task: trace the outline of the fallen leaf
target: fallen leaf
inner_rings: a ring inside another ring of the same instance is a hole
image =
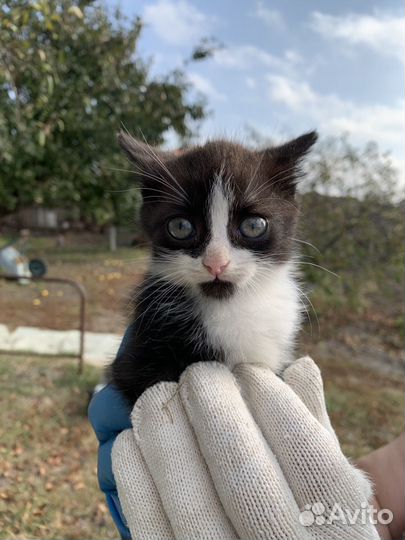
[[[101,502],[100,501],[97,505],[97,510],[102,513],[105,514],[107,511],[108,510],[105,504]]]

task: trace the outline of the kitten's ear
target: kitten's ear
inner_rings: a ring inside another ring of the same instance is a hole
[[[276,162],[280,165],[286,163],[291,165],[300,161],[307,154],[318,138],[318,135],[316,131],[311,131],[280,146],[270,149]]]
[[[317,131],[311,131],[282,145],[267,149],[265,152],[267,159],[264,161],[271,167],[274,179],[274,184],[279,190],[284,192],[289,195],[294,195],[296,185],[300,176],[300,165],[302,160],[307,154],[318,138]]]
[[[161,151],[154,147],[149,146],[148,144],[133,137],[129,134],[123,131],[120,131],[117,136],[118,143],[125,153],[130,161],[138,167],[141,172],[149,169],[154,164],[166,158],[166,153]]]

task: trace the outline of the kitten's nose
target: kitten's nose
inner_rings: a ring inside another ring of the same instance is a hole
[[[228,266],[230,262],[229,260],[225,263],[222,261],[215,262],[210,260],[209,264],[204,262],[203,261],[203,265],[209,272],[209,273],[216,277],[223,273]]]

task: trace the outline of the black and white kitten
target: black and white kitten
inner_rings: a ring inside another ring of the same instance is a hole
[[[238,144],[220,140],[193,147],[178,155],[161,152],[121,132],[118,141],[138,171],[143,201],[140,220],[153,248],[148,272],[136,295],[133,318],[128,342],[111,366],[111,380],[132,405],[145,389],[159,381],[176,381],[187,366],[194,362],[212,360],[223,362],[231,368],[241,362],[266,363],[276,372],[289,362],[300,321],[301,305],[293,258],[294,237],[298,212],[295,200],[296,183],[301,175],[300,163],[317,138],[316,132],[310,132],[285,144],[260,151],[250,150]]]

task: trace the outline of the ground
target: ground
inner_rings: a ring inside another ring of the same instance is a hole
[[[87,366],[83,375],[77,376],[75,359],[16,356],[3,354],[0,358],[0,539],[57,538],[71,539],[88,538],[118,538],[96,479],[97,442],[86,417],[88,394],[101,377],[99,370]],[[321,367],[324,378],[328,405],[332,420],[346,454],[354,458],[361,456],[393,439],[403,428],[404,387],[402,373],[403,369],[401,307],[370,309],[357,313],[347,309],[335,310],[333,301],[329,309],[323,305],[319,318],[319,328],[313,315],[312,325],[304,324],[297,354],[310,353]],[[133,288],[143,275],[147,259],[147,251],[139,248],[121,248],[111,255],[96,236],[81,236],[80,244],[77,238],[67,238],[65,248],[57,247],[54,239],[35,239],[32,245],[32,255],[45,255],[49,266],[49,276],[73,278],[86,288],[88,298],[86,324],[89,331],[123,332],[126,323],[125,306]],[[62,329],[78,328],[78,300],[75,293],[67,287],[37,283],[23,286],[0,281],[0,322],[11,328],[22,325]],[[316,309],[320,306],[315,294],[312,298]]]
[[[88,393],[99,380],[100,374],[98,370],[86,366],[84,374],[78,378],[76,362],[72,359],[4,356],[0,357],[1,394],[0,399],[0,539],[54,538],[79,539],[118,538],[103,497],[98,488],[96,476],[97,456],[97,446],[95,437],[86,417]]]
[[[55,238],[35,238],[31,243],[31,255],[45,257],[49,269],[48,276],[72,279],[84,286],[87,294],[86,313],[86,328],[91,331],[120,333],[125,327],[125,308],[132,291],[143,275],[148,252],[139,248],[120,248],[114,253],[109,252],[106,246],[101,243],[98,235],[84,235],[79,238],[76,234],[70,242],[68,238],[64,248],[57,247]],[[23,286],[9,282],[0,282],[0,293],[1,299],[0,322],[12,328],[23,325],[57,329],[67,329],[78,328],[78,295],[70,286],[40,282]]]

